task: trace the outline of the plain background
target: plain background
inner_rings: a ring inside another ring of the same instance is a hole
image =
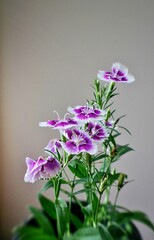
[[[25,157],[29,156],[35,158],[43,154],[43,149],[50,139],[57,134],[49,129],[38,128],[38,122],[56,117],[52,110],[57,110],[61,117],[65,114],[67,107],[85,103],[92,95],[92,90],[90,86],[99,69],[104,70],[109,70],[113,62],[119,61],[126,65],[134,75],[137,80],[131,85],[118,85],[118,91],[120,95],[116,97],[114,106],[117,110],[117,116],[128,115],[120,122],[131,131],[132,137],[125,133],[119,138],[120,143],[125,144],[129,143],[135,150],[119,161],[115,166],[119,171],[123,171],[128,174],[129,178],[135,180],[126,186],[121,192],[118,203],[133,210],[137,209],[146,212],[154,222],[154,179],[153,175],[154,163],[153,120],[154,116],[153,97],[154,78],[153,74],[154,64],[154,0],[49,0],[1,0],[1,65],[0,108],[1,114],[0,123],[1,189],[0,205],[2,234],[1,239],[10,239],[10,232],[13,226],[20,222],[29,215],[25,207],[27,204],[38,205],[36,195],[42,186],[42,182],[32,184],[24,183],[24,175],[26,170]],[[144,240],[154,240],[154,233],[143,225],[139,224]]]

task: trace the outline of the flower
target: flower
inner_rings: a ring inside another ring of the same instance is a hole
[[[87,130],[92,139],[97,141],[101,141],[107,137],[108,135],[107,131],[106,130],[106,129],[96,122],[97,123],[94,123],[90,122],[89,124],[88,122],[87,129]]]
[[[56,124],[57,123],[60,121],[57,119],[55,120],[49,120],[46,122],[40,122],[39,125],[41,127],[54,127]]]
[[[50,156],[47,159],[47,160],[42,157],[40,157],[36,160],[34,160],[28,157],[26,158],[27,170],[24,178],[25,182],[29,182],[33,183],[38,180],[42,178],[50,178],[56,175],[60,169],[60,164],[58,160]]]
[[[87,105],[88,106],[77,106],[73,108],[71,107],[68,108],[68,111],[73,114],[75,114],[75,119],[82,121],[87,121],[87,122],[91,120],[95,120],[102,119],[102,117],[105,113],[105,112],[99,109],[95,108],[92,107]]]
[[[114,63],[112,66],[111,71],[101,71],[100,69],[97,75],[98,79],[103,80],[107,82],[117,82],[130,83],[134,81],[135,81],[135,80],[134,76],[128,73],[128,68],[123,65],[120,63]]]
[[[46,122],[40,122],[39,125],[41,127],[52,127],[54,129],[60,129],[58,130],[62,129],[61,130],[65,129],[70,128],[78,124],[76,120],[75,122],[75,120],[70,118],[65,118],[67,119],[57,120],[49,120]]]
[[[62,142],[61,144],[65,151],[69,154],[77,154],[81,153],[86,152],[92,155],[93,154],[95,154],[97,150],[97,148],[96,146],[90,138],[85,132],[80,131],[76,129],[72,129],[74,130],[67,130],[65,131],[65,135],[67,139],[66,142]]]
[[[56,139],[51,139],[53,140],[50,140],[48,144],[45,148],[45,150],[55,154],[57,154],[57,149],[59,152],[62,148],[60,141]]]
[[[60,120],[55,124],[54,129],[58,129],[58,130],[62,129],[62,130],[70,128],[77,125],[78,124],[77,121],[73,120],[75,119],[68,118],[66,119]]]

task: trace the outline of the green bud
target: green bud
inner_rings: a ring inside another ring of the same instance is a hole
[[[108,176],[107,176],[105,177],[104,177],[100,184],[99,191],[101,193],[104,191],[107,186],[107,184]]]
[[[109,86],[108,85],[107,93],[106,97],[108,98],[114,89],[115,85],[115,82],[111,82]]]
[[[110,117],[111,115],[111,111],[108,109],[107,111],[105,120],[107,121]]]
[[[96,91],[99,92],[100,86],[100,82],[97,78],[95,81],[95,83]]]
[[[123,185],[126,175],[122,173],[120,173],[118,180],[118,190],[120,190],[123,186]]]

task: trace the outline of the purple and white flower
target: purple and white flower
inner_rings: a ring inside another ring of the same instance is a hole
[[[112,128],[114,126],[115,122],[114,120],[109,120],[105,121],[105,126],[108,128]]]
[[[108,134],[105,128],[100,125],[101,124],[95,123],[90,122],[89,124],[88,122],[87,129],[87,130],[92,139],[97,141],[101,141],[105,139],[108,135]]]
[[[75,122],[75,120],[70,118],[65,118],[67,119],[57,120],[49,120],[46,122],[40,122],[39,125],[41,127],[52,127],[53,129],[64,130],[68,128],[70,128],[78,124],[76,120]]]
[[[133,75],[129,73],[128,72],[128,68],[123,65],[120,63],[114,63],[112,66],[111,71],[101,71],[100,69],[97,75],[98,79],[103,80],[107,82],[115,82],[130,83],[134,81],[135,81],[135,79]]]
[[[73,120],[75,119],[69,118],[65,118],[67,119],[60,120],[55,124],[54,129],[63,130],[76,126],[78,124],[77,121]]]
[[[46,122],[40,122],[39,125],[41,127],[54,127],[56,124],[57,123],[60,121],[57,119],[55,120],[49,120]]]
[[[57,154],[57,149],[59,152],[63,149],[62,148],[60,141],[56,139],[52,139],[45,148],[45,150],[46,150],[52,153]]]
[[[76,106],[75,108],[69,107],[68,110],[70,113],[75,114],[75,119],[79,121],[86,121],[88,122],[92,120],[99,120],[103,118],[101,117],[105,115],[105,112],[102,110],[93,108],[89,106]]]
[[[41,178],[51,178],[57,174],[60,170],[60,162],[56,159],[50,156],[46,159],[40,156],[37,160],[34,160],[28,157],[26,159],[27,170],[24,178],[25,182],[29,182],[33,183]]]
[[[86,152],[90,154],[90,155],[95,154],[97,150],[97,146],[94,143],[86,133],[76,129],[71,129],[73,130],[67,130],[65,131],[65,135],[67,139],[66,142],[62,142],[61,144],[64,150],[69,154],[78,154],[82,152]]]

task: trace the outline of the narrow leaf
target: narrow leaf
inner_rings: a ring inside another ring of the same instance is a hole
[[[52,187],[53,187],[53,180],[51,179],[47,181],[43,187],[40,192],[42,193],[43,192],[47,190]]]
[[[63,199],[59,198],[57,200],[56,198],[55,205],[56,210],[57,222],[57,228],[59,236],[62,237],[64,233],[66,230],[66,228],[68,220],[68,208],[66,203]]]
[[[38,198],[40,202],[43,209],[46,213],[48,215],[53,219],[56,220],[56,212],[54,203],[50,200],[41,194],[39,192],[38,197]]]
[[[103,226],[105,225],[99,224],[98,228],[100,233],[101,237],[102,240],[114,240],[111,235],[107,228],[108,227]]]
[[[74,233],[72,237],[71,240],[102,240],[102,239],[100,235],[98,228],[90,227],[85,227],[83,228],[82,228],[76,231],[75,234]]]
[[[42,211],[32,206],[28,206],[28,207],[30,211],[33,215],[39,225],[43,230],[45,233],[54,234],[54,231],[52,226],[48,218],[44,215]]]
[[[36,228],[31,226],[27,226],[25,225],[23,226],[22,226],[15,228],[13,232],[14,232],[14,239],[23,240],[55,240],[58,238],[53,235],[51,235],[44,233],[43,232],[41,228]]]
[[[140,222],[146,225],[154,231],[154,225],[150,220],[146,214],[140,211],[130,211],[126,212],[123,212],[118,214],[117,219],[117,220],[121,222],[124,221],[130,221],[135,220]]]

